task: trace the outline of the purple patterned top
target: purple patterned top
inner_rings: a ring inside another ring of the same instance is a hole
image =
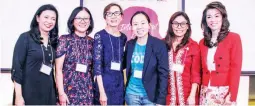
[[[64,90],[68,97],[71,106],[72,105],[92,105],[93,103],[93,96],[94,98],[93,92],[92,71],[92,58],[93,42],[94,40],[90,37],[88,36],[84,37],[80,37],[75,34],[70,34],[66,35],[62,35],[59,39],[59,45],[57,46],[56,55],[57,59],[65,54],[65,58],[63,66],[63,74]],[[76,71],[76,64],[79,63],[87,65],[87,72],[82,72]]]

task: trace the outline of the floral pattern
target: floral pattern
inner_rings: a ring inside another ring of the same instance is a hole
[[[185,104],[183,89],[182,77],[182,73],[174,72],[176,71],[171,70],[169,73],[169,85],[171,92],[170,97],[171,95],[170,100],[170,105],[177,105],[176,101],[178,100],[179,105],[184,106]],[[183,48],[179,50],[175,58],[175,63],[177,64],[181,64],[183,63],[182,58],[183,55],[186,49]],[[174,57],[173,52],[174,52],[172,48],[171,51],[167,54],[169,54],[169,68],[170,70],[173,63],[174,65]]]
[[[200,105],[207,105],[212,106],[210,105],[217,106],[221,106],[226,104],[224,104],[226,96],[228,95],[229,87],[230,86],[217,86],[219,87],[213,86],[208,86],[210,87],[202,85],[201,87],[200,96]],[[235,105],[234,101],[233,103],[230,104]]]
[[[93,40],[92,38],[87,36],[83,37],[80,37],[74,34],[70,34],[68,35],[62,35],[59,39],[59,44],[56,51],[57,58],[63,56],[65,53],[65,58],[63,66],[63,74],[64,90],[68,97],[71,106],[72,105],[92,105],[93,103],[93,96],[94,98],[93,92],[92,71],[92,56],[93,44]],[[86,72],[82,72],[76,71],[76,64],[78,63],[86,65],[87,65],[87,70]]]

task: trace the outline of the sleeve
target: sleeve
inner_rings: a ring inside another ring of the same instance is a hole
[[[123,59],[123,63],[122,63],[123,65],[123,69],[126,69],[127,65],[126,66],[127,62],[127,54],[128,44],[125,45],[125,46]]]
[[[96,34],[94,37],[93,53],[93,58],[94,72],[94,76],[102,75],[101,74],[102,70],[103,70],[102,66],[103,56],[103,46],[100,34]]]
[[[231,96],[230,100],[233,102],[235,102],[237,97],[239,84],[240,77],[242,64],[242,45],[241,40],[239,35],[238,35],[236,36],[235,37],[235,38],[232,43],[232,47],[230,51],[230,87],[229,89]]]
[[[26,62],[27,53],[28,49],[28,42],[29,42],[27,37],[30,35],[25,34],[21,34],[17,41],[15,45],[13,56],[12,68],[11,73],[12,73],[11,78],[14,81],[20,84],[22,84],[23,76],[24,67]]]
[[[161,44],[161,48],[159,49],[159,53],[157,54],[158,62],[158,71],[159,79],[158,84],[159,82],[158,91],[156,103],[157,104],[165,105],[166,103],[167,88],[168,78],[169,69],[168,58],[168,54],[167,47],[165,43],[164,42],[162,46]]]
[[[56,58],[58,58],[62,56],[66,53],[67,49],[67,42],[68,42],[66,38],[66,35],[63,35],[59,37],[59,41],[56,49]]]
[[[201,84],[201,63],[200,52],[199,45],[197,44],[193,45],[195,46],[191,46],[194,48],[191,48],[193,53],[192,58],[191,73],[191,78],[192,76],[191,81],[193,83]]]
[[[126,65],[127,57],[127,52],[128,46],[127,48],[128,43],[125,41],[127,41],[127,37],[125,36],[124,40],[125,44],[124,49],[123,62],[122,61],[123,67],[123,69],[126,69]]]

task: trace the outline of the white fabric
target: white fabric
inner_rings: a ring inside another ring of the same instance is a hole
[[[215,46],[211,48],[208,48],[207,61],[207,66],[209,71],[212,72],[210,71],[215,71],[216,70],[215,67],[216,66],[214,60],[214,56],[216,52],[217,48],[217,45],[215,48]],[[212,38],[211,40],[212,42],[216,42],[216,38]],[[210,87],[210,79],[209,82],[208,86]]]
[[[214,56],[216,52],[217,48],[218,47],[212,47],[214,48],[210,48],[208,49],[207,60],[207,66],[209,71],[212,72],[210,71],[215,71],[215,67]]]

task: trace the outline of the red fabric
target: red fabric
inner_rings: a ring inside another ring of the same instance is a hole
[[[184,98],[186,104],[187,98],[188,98],[191,91],[192,83],[195,83],[200,84],[201,80],[201,76],[200,78],[201,72],[201,68],[200,55],[200,51],[198,43],[194,41],[191,39],[189,39],[189,41],[184,48],[187,48],[188,46],[187,55],[186,52],[185,54],[186,50],[185,51],[181,58],[181,60],[186,62],[183,64],[185,64],[183,72],[181,76],[182,76],[183,88]],[[168,86],[168,93],[166,99],[167,103],[165,104],[169,105],[170,104],[171,94],[171,88],[172,87]],[[176,101],[178,105],[179,103],[179,101],[177,89],[178,89],[176,84],[175,83],[176,89]],[[173,60],[174,62],[176,61],[176,57],[177,53],[174,53],[173,56],[174,56]],[[198,99],[198,94],[197,92],[196,99]],[[186,53],[186,56],[185,61],[184,59]],[[170,83],[170,80],[168,80],[168,83]],[[176,80],[176,76],[175,74],[175,78]],[[195,103],[198,104],[198,102]],[[176,75],[176,72],[175,73]]]
[[[229,92],[231,95],[231,102],[236,101],[239,83],[241,70],[242,64],[242,46],[240,37],[237,33],[229,32],[225,39],[218,44],[214,59],[216,69],[217,70],[210,73],[207,67],[207,59],[208,47],[204,45],[204,39],[201,40],[199,44],[201,52],[202,66],[202,72],[203,70],[202,79],[202,85],[208,86],[209,80],[210,80],[211,87],[212,86],[229,86]]]

